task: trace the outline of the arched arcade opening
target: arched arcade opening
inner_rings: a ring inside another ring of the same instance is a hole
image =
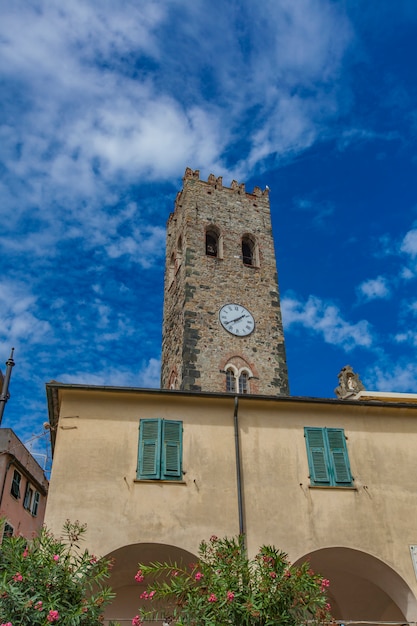
[[[105,610],[105,622],[106,626],[111,621],[117,621],[122,626],[131,626],[133,617],[138,614],[138,609],[142,606],[146,606],[146,601],[140,598],[141,593],[147,588],[147,581],[138,584],[134,578],[138,568],[138,563],[164,562],[175,563],[180,567],[186,567],[191,563],[195,563],[198,557],[178,547],[164,544],[146,543],[141,543],[122,547],[105,556],[113,559],[114,563],[108,583],[116,595],[111,605]],[[162,625],[162,620],[158,623],[153,622],[154,626]]]
[[[306,555],[296,561],[297,564],[308,560],[312,569],[330,580],[330,586],[328,595],[334,618],[347,624],[351,621],[358,625],[362,622],[377,625],[389,622],[398,623],[415,622],[417,618],[417,604],[416,599],[407,583],[389,566],[379,559],[367,553],[357,550],[341,547],[319,549]]]

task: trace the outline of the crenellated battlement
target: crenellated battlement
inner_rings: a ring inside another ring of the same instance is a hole
[[[245,191],[245,183],[239,183],[235,180],[232,180],[230,187],[224,187],[222,177],[217,177],[213,174],[210,174],[207,181],[200,180],[200,170],[193,170],[187,166],[183,179],[183,183],[187,180],[197,180],[204,184],[210,185],[216,189],[229,189],[236,193],[250,195],[258,197],[264,196],[269,197],[269,189],[268,187],[263,190],[258,186],[255,186],[252,193]]]

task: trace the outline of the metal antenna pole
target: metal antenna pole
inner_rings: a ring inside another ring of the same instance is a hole
[[[3,383],[2,390],[0,397],[0,427],[1,424],[5,406],[10,396],[8,392],[9,385],[12,369],[14,367],[15,363],[13,359],[14,348],[12,348],[10,356],[6,363],[7,369],[6,367],[6,372]]]

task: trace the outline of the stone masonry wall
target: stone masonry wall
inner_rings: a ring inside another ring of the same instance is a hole
[[[254,375],[250,383],[250,393],[288,395],[288,380],[278,287],[275,255],[271,224],[268,190],[254,189],[253,193],[246,193],[244,186],[233,181],[230,188],[223,187],[222,180],[211,175],[207,182],[201,181],[198,172],[187,168],[183,181],[183,190],[178,194],[174,211],[168,219],[161,385],[165,388],[171,386],[182,389],[221,392],[226,390],[224,366],[235,359],[248,365]],[[225,303],[237,303],[249,309],[255,318],[255,329],[248,337],[236,337],[227,332],[219,323],[219,310]],[[244,235],[250,235],[256,239],[259,251],[259,267],[243,265],[241,241]],[[205,249],[206,227],[215,227],[220,233],[222,241],[222,258],[207,256]]]

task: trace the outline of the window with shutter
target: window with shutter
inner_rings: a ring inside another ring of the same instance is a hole
[[[330,479],[328,469],[328,460],[326,457],[326,450],[323,430],[319,428],[306,428],[305,433],[310,471],[310,475],[312,483],[317,484],[330,485]]]
[[[161,421],[158,419],[145,419],[140,421],[139,434],[138,470],[138,478],[160,479],[160,425]]]
[[[36,516],[38,511],[40,498],[40,493],[35,491],[33,503],[32,510],[31,512],[33,516]]]
[[[20,489],[21,475],[15,470],[14,470],[11,488],[11,493],[16,499],[20,498]]]
[[[327,436],[331,461],[334,473],[334,483],[337,485],[351,485],[352,479],[350,470],[345,437],[343,429],[330,429],[326,429]]]
[[[182,422],[159,419],[141,419],[139,427],[139,440],[138,457],[137,478],[151,480],[180,480],[182,477]]]
[[[169,479],[175,478],[180,480],[181,476],[181,448],[182,422],[168,421],[163,420],[162,423],[162,442],[163,447],[162,456],[162,464],[161,468],[162,478]]]
[[[24,499],[23,506],[25,509],[30,510],[32,505],[33,491],[33,490],[30,486],[30,482],[27,482]]]
[[[351,474],[345,436],[343,429],[329,428],[304,428],[310,474],[311,484],[315,486],[335,486],[348,487],[352,486],[353,479]]]

